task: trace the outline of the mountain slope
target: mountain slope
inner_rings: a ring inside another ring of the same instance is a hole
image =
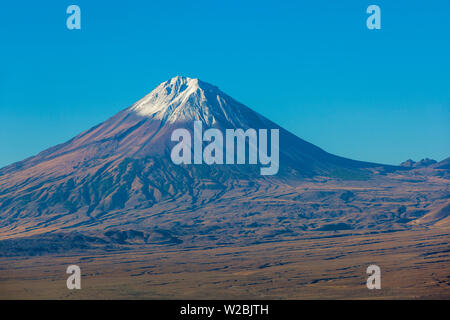
[[[121,157],[140,158],[157,155],[166,156],[168,151],[174,144],[170,142],[170,135],[174,128],[181,127],[192,130],[192,121],[197,120],[202,121],[204,128],[217,127],[222,129],[231,128],[268,128],[280,128],[280,151],[286,161],[285,166],[291,166],[300,170],[302,175],[308,175],[322,173],[327,173],[327,168],[334,167],[345,169],[373,168],[379,165],[346,159],[332,155],[313,145],[295,136],[223,93],[218,88],[196,79],[176,77],[161,84],[148,95],[130,107],[120,112],[106,121],[84,132],[67,142],[48,149],[40,153],[36,156],[0,169],[0,176],[24,170],[43,163],[59,158],[61,162],[75,164],[94,159],[109,157],[116,158]]]
[[[248,185],[282,184],[316,178],[368,179],[376,172],[392,170],[397,168],[347,159],[330,154],[290,133],[222,92],[216,87],[196,79],[176,77],[161,84],[141,100],[102,123],[84,132],[64,143],[48,149],[33,157],[0,169],[0,230],[6,234],[18,234],[40,232],[98,224],[101,216],[104,221],[113,210],[132,213],[166,202],[170,205],[183,200],[195,207],[224,195],[233,190],[241,190],[245,195]],[[169,158],[170,151],[175,143],[170,141],[170,136],[175,128],[185,128],[192,132],[193,120],[201,121],[205,129],[211,127],[226,129],[233,128],[280,129],[280,172],[274,177],[262,177],[259,172],[259,165],[174,165]],[[211,194],[203,190],[215,190]]]

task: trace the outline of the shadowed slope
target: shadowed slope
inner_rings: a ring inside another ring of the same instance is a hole
[[[378,172],[385,172],[398,168],[351,160],[332,155],[290,133],[222,92],[216,87],[196,79],[176,77],[161,84],[141,100],[102,123],[84,132],[64,143],[48,149],[33,157],[0,169],[0,230],[15,234],[28,233],[34,230],[49,231],[61,228],[82,228],[100,223],[99,217],[106,218],[111,211],[118,210],[129,212],[139,209],[151,208],[157,203],[168,201],[178,201],[187,197],[191,203],[199,204],[208,202],[229,191],[263,183],[282,185],[287,182],[292,183],[315,177],[350,179],[368,179]],[[259,174],[260,165],[174,165],[169,158],[170,151],[175,143],[170,141],[170,136],[174,129],[182,127],[192,131],[194,120],[202,121],[204,128],[215,127],[223,130],[235,128],[271,129],[276,128],[280,130],[280,170],[276,176],[264,177]],[[204,185],[217,191],[213,194],[201,192]]]

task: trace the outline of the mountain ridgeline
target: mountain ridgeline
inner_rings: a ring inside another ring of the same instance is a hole
[[[404,168],[351,160],[333,155],[299,138],[222,92],[217,87],[196,79],[177,76],[161,84],[139,101],[96,126],[63,143],[43,151],[37,155],[0,169],[0,230],[7,235],[31,234],[103,224],[113,212],[126,212],[138,222],[137,211],[150,209],[157,203],[189,203],[193,208],[209,202],[242,185],[253,186],[268,184],[275,186],[316,179],[367,180],[374,176],[397,170],[408,170]],[[194,121],[201,121],[203,128],[234,129],[279,129],[279,172],[273,176],[261,176],[257,165],[176,165],[171,161],[170,152],[175,143],[171,141],[171,134],[177,127],[192,131]],[[204,190],[215,190],[212,195]]]

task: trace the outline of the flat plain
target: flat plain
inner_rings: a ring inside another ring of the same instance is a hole
[[[411,230],[385,232],[373,234],[357,233],[343,233],[338,236],[305,237],[301,239],[264,243],[245,246],[228,246],[182,249],[160,247],[122,252],[70,255],[56,255],[32,257],[0,258],[0,299],[318,299],[450,299],[450,251],[448,245],[450,230],[446,227],[422,228],[418,227]],[[66,286],[66,267],[72,264],[80,265],[82,275],[82,290],[68,290]],[[366,286],[366,267],[376,263],[381,269],[381,290],[368,290]]]

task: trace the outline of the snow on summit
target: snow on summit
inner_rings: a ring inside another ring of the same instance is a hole
[[[197,79],[179,76],[177,76],[169,80],[160,84],[151,92],[128,109],[140,115],[154,119],[160,120],[164,123],[173,123],[179,121],[193,121],[198,120],[207,125],[214,125],[219,122],[226,121],[235,125],[242,125],[242,113],[246,107],[233,99],[221,91],[217,87]]]

